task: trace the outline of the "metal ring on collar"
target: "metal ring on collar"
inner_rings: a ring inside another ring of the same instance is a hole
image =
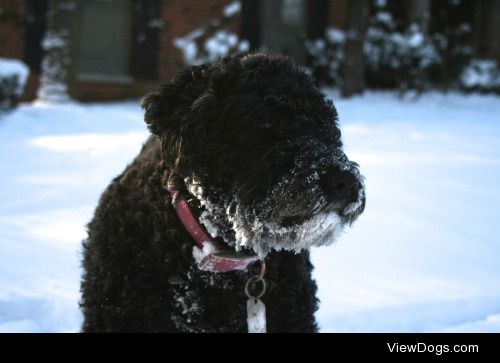
[[[265,292],[267,287],[265,279],[263,278],[259,275],[256,275],[249,278],[245,285],[245,294],[246,294],[248,298],[255,298],[259,299],[263,296]],[[255,296],[250,293],[249,288],[251,283],[258,283],[256,282],[261,282],[262,286],[260,293],[256,294]]]

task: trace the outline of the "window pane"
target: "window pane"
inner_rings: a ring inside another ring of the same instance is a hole
[[[286,24],[295,25],[299,25],[303,24],[304,14],[304,0],[282,0],[281,15],[282,22]]]
[[[93,76],[100,75],[113,77],[128,75],[129,71],[130,13],[130,2],[126,0],[87,0],[82,3],[80,23],[80,38],[78,62],[80,75],[89,75]]]

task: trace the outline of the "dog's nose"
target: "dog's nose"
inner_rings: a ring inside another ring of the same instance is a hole
[[[320,181],[320,186],[327,200],[336,208],[342,209],[351,203],[355,202],[358,198],[360,183],[354,174],[348,171],[342,170],[339,168],[333,168],[321,176]]]

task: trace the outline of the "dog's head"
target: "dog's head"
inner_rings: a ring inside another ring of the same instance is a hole
[[[164,160],[169,168],[184,179],[187,189],[200,208],[200,220],[214,237],[219,237],[236,249],[252,249],[263,256],[272,249],[298,250],[315,245],[322,245],[334,241],[346,225],[350,225],[364,209],[365,196],[362,178],[355,163],[350,161],[342,151],[341,134],[337,124],[337,113],[331,101],[325,98],[308,75],[287,58],[260,54],[227,57],[217,63],[190,67],[181,72],[172,80],[163,84],[144,97],[142,105],[146,112],[145,119],[151,131],[161,139]]]

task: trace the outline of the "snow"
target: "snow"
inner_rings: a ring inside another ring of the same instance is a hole
[[[212,37],[207,40],[204,46],[210,60],[211,59],[216,59],[224,56],[228,54],[231,48],[235,47],[238,43],[238,37],[236,34],[223,30],[217,30]]]
[[[238,52],[242,53],[246,53],[249,52],[250,48],[250,42],[247,40],[243,39],[239,42],[238,47]]]
[[[416,48],[422,46],[422,45],[424,42],[424,38],[423,34],[418,32],[415,32],[409,35],[408,43],[410,46],[411,47]]]
[[[69,31],[65,30],[50,30],[46,32],[42,42],[42,47],[44,50],[44,57],[42,63],[42,71],[40,81],[40,86],[38,92],[38,99],[55,103],[64,103],[70,100],[68,93],[67,79],[68,66],[70,62],[70,56],[69,52],[70,44],[69,40],[70,36]]]
[[[16,95],[21,95],[23,91],[25,85],[29,74],[29,69],[22,61],[15,59],[0,58],[0,79],[4,78],[17,77],[18,85],[16,91]]]
[[[200,63],[197,58],[198,48],[197,50],[196,40],[204,34],[205,30],[200,28],[194,30],[182,37],[176,38],[174,40],[174,45],[182,51],[185,63],[188,64],[196,64]]]
[[[461,80],[463,85],[467,88],[480,87],[489,88],[500,87],[500,71],[497,65],[496,61],[492,60],[482,59],[474,59],[464,70],[461,76]]]
[[[173,40],[174,46],[180,50],[183,55],[184,63],[190,65],[198,65],[207,62],[211,62],[227,55],[232,51],[246,52],[250,49],[250,44],[247,40],[239,39],[238,35],[223,26],[220,18],[213,18],[207,22],[207,24],[184,35]],[[241,1],[235,1],[223,7],[223,16],[226,20],[235,16],[241,11]]]
[[[315,248],[312,253],[321,304],[317,317],[323,331],[345,332],[390,331],[500,331],[498,316],[500,312],[500,266],[498,259],[500,248],[498,217],[500,210],[500,195],[497,184],[500,176],[500,126],[497,115],[500,109],[500,97],[427,94],[416,101],[400,101],[385,94],[374,93],[350,100],[337,99],[335,103],[340,115],[346,153],[351,159],[357,161],[366,179],[367,202],[365,212],[333,248]]]
[[[443,332],[462,332],[467,331],[465,332],[483,333],[481,332],[492,333],[499,332],[500,322],[500,314],[496,314],[492,315],[489,315],[484,319],[446,328]]]
[[[192,250],[193,257],[198,265],[202,265],[201,264],[205,258],[218,252],[219,252],[217,246],[213,243],[209,241],[207,241],[203,243],[203,247],[199,248],[197,245],[193,246],[193,252]]]
[[[346,154],[360,165],[365,180],[367,200],[365,212],[334,246],[313,248],[312,255],[321,303],[317,316],[322,331],[407,331],[500,332],[500,247],[498,217],[500,210],[500,194],[497,183],[500,176],[500,126],[497,115],[500,108],[500,98],[495,96],[425,94],[417,100],[402,100],[390,93],[369,93],[364,96],[346,100],[334,98],[340,117]],[[0,119],[0,312],[0,331],[33,332],[78,331],[83,320],[78,308],[81,252],[81,240],[101,193],[113,177],[119,174],[138,152],[148,135],[138,102],[84,105],[73,103],[55,105],[38,102],[24,105]]]
[[[389,12],[383,11],[378,11],[376,15],[377,20],[383,23],[385,23],[389,24],[393,22],[393,20],[392,16]]]
[[[185,36],[174,39],[174,44],[183,54],[184,63],[191,65],[198,65],[210,61],[214,61],[229,54],[232,49],[238,49],[238,51],[243,52],[248,51],[249,47],[249,42],[245,40],[240,40],[236,34],[223,29],[217,30],[206,39],[201,45],[203,46],[204,54],[201,53],[198,47],[197,41],[206,34],[207,29],[199,28],[185,35]]]
[[[160,19],[153,19],[148,22],[148,27],[151,28],[161,29],[165,26],[165,22],[163,20],[159,18]]]
[[[42,48],[45,50],[49,50],[53,48],[61,48],[66,46],[67,45],[67,41],[64,37],[68,34],[62,33],[61,34],[54,32],[52,32],[42,40]]]
[[[78,308],[81,252],[81,241],[85,236],[85,224],[90,220],[101,192],[113,177],[120,173],[137,153],[148,134],[145,128],[138,102],[103,105],[82,105],[74,103],[54,105],[39,102],[23,105],[0,120],[0,163],[2,170],[0,177],[0,331],[26,331],[33,332],[78,331],[82,318]]]
[[[330,43],[344,43],[346,37],[345,32],[340,29],[332,27],[331,27],[326,30],[326,37]]]
[[[235,1],[225,6],[223,12],[225,17],[232,17],[240,13],[241,9],[241,2],[239,1]]]

